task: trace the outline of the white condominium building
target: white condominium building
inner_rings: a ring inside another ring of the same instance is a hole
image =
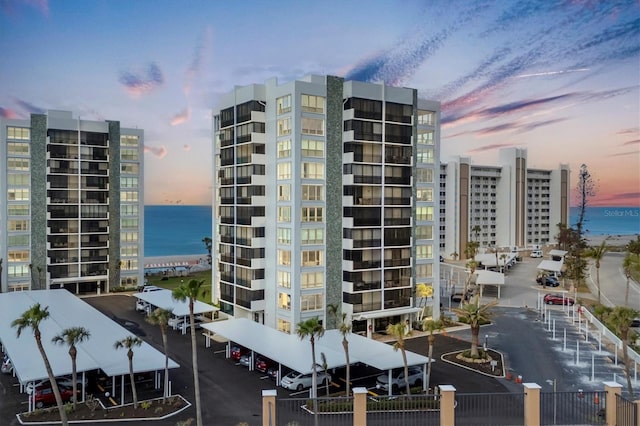
[[[418,315],[439,315],[439,292],[436,287],[425,311],[415,298],[415,285],[423,283],[432,288],[438,285],[438,234],[435,226],[438,222],[437,195],[440,103],[418,99],[417,90],[353,81],[331,76],[311,76],[279,85],[276,79],[235,89],[223,97],[214,115],[214,177],[213,298],[227,314],[251,319],[287,333],[293,333],[298,322],[316,316],[331,327],[332,319],[327,313],[330,303],[352,318],[354,331],[370,335],[392,323],[411,321]]]
[[[119,121],[90,121],[73,118],[70,111],[49,111],[45,114],[31,114],[30,119],[0,119],[0,262],[0,288],[2,292],[29,289],[65,288],[76,294],[108,292],[115,287],[136,285],[143,282],[143,130],[121,128]]]
[[[551,170],[531,169],[527,167],[527,150],[519,148],[500,149],[498,166],[479,165],[471,164],[470,159],[461,157],[440,165],[440,252],[444,258],[458,257],[463,260],[468,241],[478,241],[481,249],[509,248],[528,249],[555,242],[559,223],[569,224],[570,171],[568,165],[562,164],[556,169]]]

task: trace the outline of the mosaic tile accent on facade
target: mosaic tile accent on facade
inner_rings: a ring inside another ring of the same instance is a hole
[[[120,172],[121,168],[120,153],[120,123],[117,121],[109,121],[109,156],[110,160],[109,167],[109,230],[109,282],[107,291],[115,287],[120,286],[120,270],[119,266],[120,260]]]
[[[47,285],[45,277],[47,253],[47,205],[46,177],[47,163],[46,157],[47,149],[47,116],[43,114],[31,114],[31,148],[30,152],[31,182],[31,269],[32,275],[31,279],[32,289],[46,289]]]

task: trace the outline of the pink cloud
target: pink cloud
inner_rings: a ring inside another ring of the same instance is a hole
[[[18,114],[14,111],[8,108],[6,108],[0,107],[0,117],[2,117],[8,119],[16,119],[18,118]]]
[[[144,70],[130,71],[121,71],[118,81],[125,86],[126,90],[135,98],[161,87],[164,82],[163,74],[158,65],[152,62]]]
[[[144,148],[144,152],[146,153],[148,152],[160,159],[162,159],[166,156],[167,152],[167,150],[165,146],[157,147],[153,147],[145,145]]]
[[[179,125],[189,121],[191,112],[189,107],[187,107],[187,108],[173,116],[173,117],[170,123],[173,126]]]
[[[184,144],[183,147],[184,151],[191,151],[191,146],[187,144]]]

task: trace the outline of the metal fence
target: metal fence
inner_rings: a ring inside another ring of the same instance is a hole
[[[456,406],[455,411],[456,425],[463,426],[477,426],[520,425],[524,425],[524,394],[502,393],[474,393],[472,394],[456,394]]]
[[[323,426],[353,426],[353,397],[320,397],[315,400],[308,398],[278,398],[276,404],[276,418],[268,425],[273,426],[310,426],[314,425]]]
[[[637,410],[634,402],[625,398],[624,396],[618,395],[616,397],[616,410],[617,426],[635,426],[640,423],[640,419],[637,414]]]
[[[369,397],[367,401],[367,426],[385,426],[389,425],[418,426],[438,426],[440,423],[439,396],[435,395],[413,395],[409,396],[387,397]]]
[[[540,394],[540,403],[541,425],[595,425],[606,424],[605,409],[606,391],[573,391],[571,392],[548,392]]]

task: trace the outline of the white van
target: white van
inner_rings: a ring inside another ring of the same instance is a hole
[[[529,255],[533,258],[541,258],[543,257],[543,253],[542,250],[532,250],[531,255]]]

